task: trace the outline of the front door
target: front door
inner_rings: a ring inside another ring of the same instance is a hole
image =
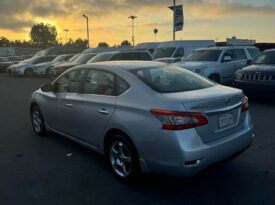
[[[81,87],[81,83],[85,73],[85,70],[77,69],[79,70],[74,70],[64,75],[60,78],[54,83],[54,91],[47,95],[47,103],[44,107],[48,110],[44,112],[48,114],[45,116],[50,127],[56,130],[61,131],[67,134],[72,134],[74,125],[75,115],[75,106],[77,98],[79,94],[79,91]]]

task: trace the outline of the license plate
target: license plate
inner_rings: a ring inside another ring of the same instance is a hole
[[[222,128],[227,127],[233,124],[234,123],[233,116],[231,113],[226,113],[228,114],[224,114],[219,117],[219,127]]]

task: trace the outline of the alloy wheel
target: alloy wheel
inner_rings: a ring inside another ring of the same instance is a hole
[[[125,177],[129,176],[132,170],[133,165],[132,160],[131,152],[130,151],[126,144],[121,141],[117,140],[115,141],[113,141],[110,147],[109,156],[110,154],[110,161],[113,169],[117,175],[124,178]]]

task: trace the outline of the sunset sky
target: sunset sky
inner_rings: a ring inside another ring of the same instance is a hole
[[[96,46],[98,42],[105,41],[111,45],[118,44],[123,40],[131,40],[131,24],[128,16],[133,14],[139,17],[136,20],[136,42],[154,41],[153,28],[159,28],[158,41],[172,40],[172,13],[167,7],[171,5],[172,0],[61,0],[57,1],[51,0],[0,0],[0,36],[4,36],[12,40],[28,40],[31,25],[42,22],[51,24],[56,26],[59,34],[65,43],[65,35],[62,29],[69,29],[68,37],[75,39],[79,37],[86,38],[86,27],[85,20],[82,16],[83,13],[90,17],[90,42],[92,46]],[[236,36],[240,38],[250,39],[251,37],[259,42],[275,42],[275,0],[177,0],[177,4],[184,4],[185,23],[184,30],[177,33],[177,39],[211,39],[220,41],[224,41],[227,37]]]

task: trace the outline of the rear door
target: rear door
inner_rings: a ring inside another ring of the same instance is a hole
[[[222,54],[221,63],[221,68],[220,66],[221,72],[220,71],[221,78],[221,82],[224,83],[228,83],[232,82],[234,74],[239,68],[239,63],[234,56],[233,51],[232,49],[228,49]],[[224,61],[224,57],[226,56],[230,56],[231,57],[231,61]]]
[[[87,76],[84,81],[83,90],[81,95],[77,96],[76,117],[74,125],[76,129],[74,131],[74,136],[78,137],[80,140],[88,143],[95,147],[98,147],[106,126],[115,109],[116,100],[115,91],[115,84],[116,79],[115,74],[101,70],[92,69],[88,71]]]
[[[247,65],[247,61],[248,59],[245,53],[245,50],[242,48],[235,48],[237,49],[232,49],[233,57],[233,61],[236,62],[236,67],[235,65],[233,71],[232,75],[234,75],[237,70],[241,69]]]

